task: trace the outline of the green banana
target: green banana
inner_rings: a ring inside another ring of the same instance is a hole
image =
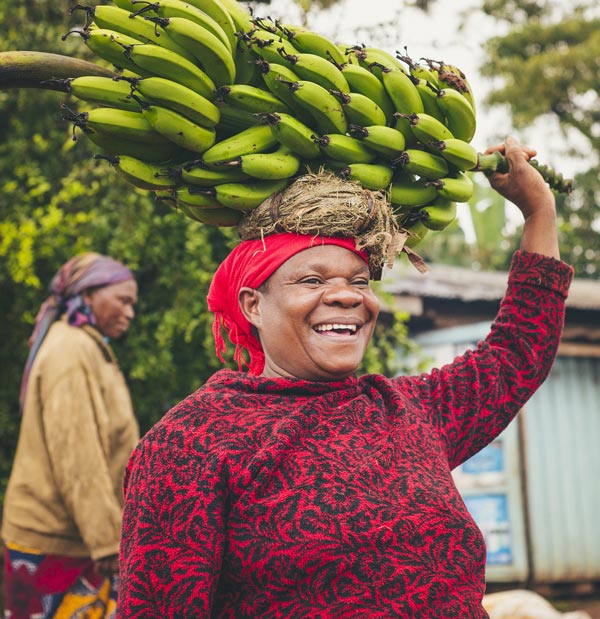
[[[236,46],[234,53],[234,59],[236,70],[236,83],[243,84],[247,84],[255,86],[262,86],[262,75],[257,62],[258,57],[253,50],[249,48],[245,41],[240,39]]]
[[[220,0],[221,3],[230,15],[233,20],[236,27],[236,32],[248,33],[254,29],[255,25],[251,15],[248,10],[244,9],[242,5],[235,0]]]
[[[216,92],[218,98],[236,108],[252,113],[266,113],[281,112],[285,113],[290,111],[286,104],[268,91],[264,89],[249,85],[241,84],[222,85]]]
[[[365,127],[354,125],[349,125],[349,134],[356,138],[361,140],[372,150],[382,155],[388,159],[393,159],[397,157],[404,151],[406,144],[404,136],[401,132],[392,127],[381,125],[374,125]]]
[[[113,5],[105,5],[99,4],[92,8],[94,22],[99,28],[113,30],[132,37],[146,43],[152,43],[170,50],[190,60],[193,58],[185,47],[173,40],[160,24],[151,21]]]
[[[431,203],[419,209],[419,212],[422,216],[422,222],[428,229],[438,231],[446,228],[456,220],[457,208],[456,202],[447,199],[440,196]]]
[[[217,143],[203,153],[203,161],[206,165],[217,164],[224,161],[229,161],[243,155],[261,152],[265,152],[277,145],[277,140],[274,136],[269,126],[265,124],[255,125]]]
[[[449,172],[448,163],[441,157],[428,152],[415,149],[407,149],[392,162],[403,170],[417,175],[428,180],[436,180],[447,176]]]
[[[430,66],[437,76],[438,82],[440,88],[451,88],[461,93],[469,102],[474,111],[476,110],[475,100],[472,89],[464,73],[456,66],[440,61],[429,61]]]
[[[391,70],[397,70],[406,73],[403,65],[396,57],[383,50],[377,48],[365,46],[354,46],[349,49],[349,54],[355,57],[359,64],[365,68],[374,72],[378,77],[382,73],[384,69]]]
[[[410,114],[424,111],[420,97],[412,78],[401,70],[382,67],[382,82],[387,92],[394,104],[397,112]]]
[[[132,3],[136,0],[114,0],[113,4],[120,8],[131,12],[135,11],[137,7]]]
[[[298,171],[300,167],[300,159],[285,146],[280,146],[276,151],[269,153],[256,153],[244,155],[223,164],[228,167],[230,166],[238,168],[247,175],[256,179],[271,180],[287,179],[295,175]]]
[[[187,0],[188,3],[203,11],[214,19],[221,27],[229,40],[231,50],[235,50],[238,39],[236,33],[238,29],[231,14],[221,0]]]
[[[409,234],[409,235],[405,242],[405,246],[412,249],[422,242],[424,239],[431,231],[423,222],[421,219],[414,219],[409,226],[405,226]]]
[[[387,120],[384,112],[375,102],[365,95],[353,92],[345,93],[331,89],[331,93],[339,99],[342,105],[343,110],[349,123],[360,126],[386,125]]]
[[[164,203],[173,209],[179,212],[180,209],[177,203],[176,195],[173,188],[167,188],[165,189],[156,189],[152,190],[152,194],[155,200],[155,201]]]
[[[283,179],[279,180],[258,180],[253,182],[239,183],[228,183],[215,186],[213,190],[217,200],[224,206],[242,211],[247,211],[252,210],[273,194],[285,188],[289,183],[291,179]]]
[[[203,153],[214,144],[216,137],[215,129],[201,126],[178,113],[170,109],[155,105],[150,105],[143,108],[142,113],[152,127],[159,133],[176,144],[187,150],[197,153]]]
[[[171,80],[187,87],[208,99],[213,99],[215,86],[211,78],[200,68],[185,58],[170,50],[151,44],[140,44],[126,47],[125,52],[127,57],[146,77],[155,76]]]
[[[160,144],[164,142],[164,138],[153,128],[144,116],[142,112],[138,112],[105,107],[99,107],[80,114],[82,126],[91,128],[107,135],[112,135],[122,139],[131,139],[140,142],[144,142],[148,144]]]
[[[307,113],[311,116],[315,127],[320,134],[334,133],[345,134],[348,127],[348,123],[341,104],[338,99],[322,86],[312,81],[300,80],[288,85],[294,98],[303,109]]]
[[[396,110],[395,106],[384,87],[380,79],[375,76],[371,71],[357,64],[344,64],[340,69],[349,84],[351,92],[355,92],[363,94],[376,103],[384,112],[386,119],[386,124],[392,122],[394,114]]]
[[[90,140],[93,144],[100,148],[103,153],[112,156],[127,155],[146,162],[155,163],[166,163],[177,157],[182,152],[179,147],[163,137],[162,141],[155,141],[150,149],[148,142],[139,141],[131,139],[122,138],[118,135],[90,129],[84,131],[86,138]]]
[[[463,140],[456,138],[451,138],[440,141],[435,141],[428,143],[428,147],[436,151],[453,166],[459,170],[464,171],[472,170],[477,167],[479,160],[479,156],[477,150],[469,143]]]
[[[301,80],[311,81],[320,85],[327,90],[333,90],[348,93],[350,88],[346,79],[343,74],[337,66],[319,55],[307,53],[286,54],[281,52],[282,57],[290,64],[293,71],[298,75]]]
[[[227,104],[220,104],[218,107],[220,114],[220,119],[216,128],[220,141],[226,137],[230,137],[248,128],[259,124],[259,118],[255,114],[241,110]]]
[[[410,177],[393,180],[389,195],[390,202],[395,206],[400,207],[416,207],[425,205],[429,203],[437,197],[437,189],[430,182],[423,179],[414,180],[416,179]]]
[[[333,62],[338,65],[342,65],[346,62],[344,54],[339,50],[335,43],[323,35],[314,32],[306,28],[299,26],[283,26],[283,30],[287,38],[298,51],[302,53],[310,53],[315,54]]]
[[[236,71],[233,57],[225,45],[212,32],[189,20],[181,17],[174,17],[162,20],[165,29],[174,41],[191,52],[201,66],[203,70],[217,86],[234,83]]]
[[[361,140],[348,135],[332,133],[315,138],[316,142],[322,150],[325,156],[335,161],[342,162],[346,164],[357,163],[370,163],[374,161],[375,157],[375,153],[368,148]]]
[[[404,71],[381,68],[382,81],[387,92],[395,105],[397,114],[407,114],[420,113],[424,112],[424,107],[419,93],[413,81]],[[407,120],[402,117],[397,117],[395,128],[403,132],[406,138],[412,134]]]
[[[267,114],[264,119],[270,127],[274,137],[293,152],[303,159],[313,159],[321,155],[321,150],[314,139],[316,136],[314,131],[291,114],[277,113],[275,114]]]
[[[285,103],[297,118],[306,124],[310,123],[310,117],[297,102],[290,90],[291,86],[300,79],[291,69],[284,65],[279,63],[269,63],[261,59],[258,64],[263,80],[269,91],[276,97]]]
[[[287,35],[277,19],[274,20],[270,17],[259,17],[253,16],[253,21],[255,28],[260,30],[265,31],[271,34],[276,35],[283,40],[288,41]]]
[[[194,162],[189,162],[181,166],[181,178],[183,182],[191,185],[203,187],[212,187],[219,184],[244,181],[250,178],[246,173],[236,168],[229,168],[209,169]]]
[[[132,93],[131,85],[126,81],[116,78],[97,76],[81,76],[76,78],[67,79],[66,82],[69,93],[79,99],[99,106],[116,107],[122,109],[134,111],[140,111],[140,103],[131,97]]]
[[[265,30],[257,28],[241,39],[261,58],[270,63],[279,64],[283,65],[293,70],[292,63],[287,58],[297,53],[298,50],[288,41],[280,35],[274,34]]]
[[[430,142],[443,140],[454,137],[448,127],[442,122],[436,118],[424,112],[419,113],[405,114],[396,113],[396,116],[408,120],[412,132],[417,140],[426,145]]]
[[[440,122],[445,123],[445,117],[437,102],[437,88],[432,83],[422,79],[416,78],[415,77],[414,82],[423,103],[424,112],[435,118]]]
[[[177,179],[173,177],[171,171],[163,166],[149,163],[130,156],[120,155],[107,159],[125,180],[136,187],[143,189],[163,189],[177,186]]]
[[[179,83],[160,77],[149,77],[133,81],[132,86],[136,93],[139,93],[145,102],[168,108],[182,115],[192,121],[204,127],[214,127],[220,121],[220,112],[218,107],[206,98],[195,91]]]
[[[198,190],[197,188],[184,185],[173,190],[174,196],[178,203],[179,204],[183,204],[187,206],[194,207],[194,211],[198,208],[203,208],[207,209],[212,208],[218,208],[222,206],[211,193],[204,190]]]
[[[233,48],[229,38],[221,26],[211,16],[184,0],[157,0],[153,2],[150,0],[132,0],[132,3],[138,10],[132,14],[140,16],[148,13],[154,16],[165,18],[180,17],[188,19],[206,29],[218,38],[225,46],[231,55]],[[142,8],[138,7],[142,4]]]
[[[470,142],[474,137],[476,129],[476,118],[474,110],[470,103],[465,96],[458,91],[451,88],[444,88],[437,91],[437,101],[439,106],[446,118],[446,123],[454,137]]]
[[[443,177],[433,181],[432,183],[436,188],[439,195],[451,201],[460,202],[468,202],[472,197],[474,190],[474,185],[469,175],[463,172],[459,172],[455,177]]]
[[[198,207],[193,205],[188,205],[180,201],[179,206],[182,212],[190,218],[201,223],[222,227],[232,227],[237,225],[242,217],[242,212],[223,207],[217,208]]]
[[[142,42],[136,39],[109,29],[103,29],[97,28],[86,31],[71,31],[80,35],[83,39],[86,45],[93,53],[114,65],[120,69],[127,69],[133,72],[137,75],[151,75],[151,72],[145,71],[128,58],[125,53],[127,49]]]
[[[401,55],[397,58],[407,64],[410,73],[413,77],[425,82],[428,82],[433,85],[436,89],[440,87],[438,76],[438,71],[434,70],[429,65],[420,64],[415,62],[406,55]]]
[[[354,163],[348,165],[339,171],[339,175],[343,178],[358,181],[364,188],[372,190],[384,190],[389,187],[392,181],[394,170],[388,165],[377,163]]]

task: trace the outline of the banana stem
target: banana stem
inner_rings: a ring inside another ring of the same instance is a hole
[[[68,86],[63,80],[88,75],[113,77],[117,74],[107,68],[99,66],[91,62],[58,54],[44,52],[26,51],[0,52],[0,90],[12,88],[35,88],[67,92]]]
[[[571,194],[573,182],[571,179],[564,179],[562,174],[557,172],[549,166],[540,163],[536,160],[532,158],[529,162],[534,168],[538,170],[551,189],[559,193]],[[506,173],[509,169],[509,163],[506,157],[497,151],[490,154],[478,154],[478,162],[472,171],[480,171],[487,175],[495,172]]]

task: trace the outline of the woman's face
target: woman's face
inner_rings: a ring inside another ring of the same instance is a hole
[[[84,293],[83,299],[90,308],[96,321],[96,326],[102,334],[112,339],[116,339],[124,335],[135,315],[134,306],[137,302],[137,284],[132,278],[118,283],[100,287]]]
[[[315,246],[296,254],[275,271],[260,290],[245,288],[240,291],[240,301],[243,312],[258,331],[266,359],[263,377],[294,377],[312,381],[330,381],[343,379],[355,372],[371,339],[379,311],[379,302],[369,285],[369,270],[364,261],[353,252],[335,245]]]

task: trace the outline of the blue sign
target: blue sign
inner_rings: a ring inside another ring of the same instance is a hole
[[[486,545],[488,565],[511,565],[513,561],[512,543],[508,510],[508,500],[506,494],[499,493],[495,494],[481,494],[464,496],[463,498],[470,513],[482,532]]]

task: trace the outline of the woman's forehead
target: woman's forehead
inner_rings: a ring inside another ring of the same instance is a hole
[[[335,245],[321,245],[308,248],[292,256],[285,261],[274,274],[279,272],[286,273],[294,273],[315,270],[331,272],[346,272],[349,270],[352,272],[363,272],[368,273],[369,268],[361,256],[349,249]]]

